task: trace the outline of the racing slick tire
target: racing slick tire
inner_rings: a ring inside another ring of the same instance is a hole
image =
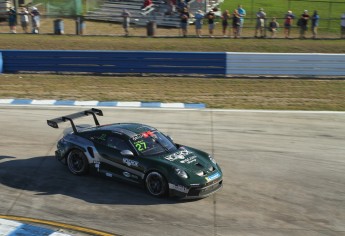
[[[78,149],[74,149],[70,151],[67,157],[67,165],[70,172],[76,175],[83,175],[87,174],[89,169],[89,165],[88,161],[86,157],[82,151]]]
[[[148,173],[145,179],[145,185],[148,192],[152,195],[156,197],[162,197],[166,195],[168,191],[167,192],[168,188],[167,182],[163,175],[158,172],[154,171]]]

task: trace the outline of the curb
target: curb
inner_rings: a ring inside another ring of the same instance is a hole
[[[40,236],[38,235],[57,236],[71,236],[68,234],[66,234],[46,228],[41,227],[22,223],[15,221],[3,219],[0,219],[0,234],[6,236],[21,235],[25,236],[26,235],[35,235]]]
[[[174,108],[197,109],[202,109],[206,108],[205,104],[201,103],[173,103],[151,102],[130,102],[108,101],[85,101],[63,100],[42,100],[20,99],[0,99],[0,104],[15,105],[46,105],[69,106],[90,106],[113,107],[119,107],[152,108]]]

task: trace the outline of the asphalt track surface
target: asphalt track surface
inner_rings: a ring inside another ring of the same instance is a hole
[[[46,120],[86,109],[85,107],[66,107],[0,106],[0,215],[21,216],[90,228],[117,235],[239,235],[345,235],[345,112],[276,112],[208,110],[121,109],[115,108],[103,108],[105,116],[99,118],[102,124],[121,122],[137,122],[149,124],[172,136],[176,142],[196,147],[212,153],[222,168],[224,175],[224,188],[216,194],[205,199],[189,201],[179,201],[172,199],[159,199],[149,196],[143,188],[94,175],[80,177],[70,174],[66,168],[55,160],[53,156],[57,140],[62,137],[64,129],[68,127],[67,123],[59,129],[54,129],[46,125]],[[89,116],[80,120],[81,123],[89,123]]]

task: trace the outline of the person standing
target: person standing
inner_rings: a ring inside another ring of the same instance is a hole
[[[25,33],[28,33],[29,21],[29,13],[25,7],[24,6],[19,14],[20,16],[21,26],[22,28]]]
[[[264,32],[265,27],[266,13],[265,13],[263,8],[260,8],[256,15],[256,23],[255,38],[256,38],[260,37],[258,35],[259,32],[261,38],[263,38],[265,37]]]
[[[195,19],[195,24],[196,34],[198,37],[202,37],[201,31],[203,22],[202,23],[204,16],[204,15],[202,11],[200,10],[198,10],[195,15],[194,17]]]
[[[228,21],[230,17],[229,11],[227,10],[225,10],[222,14],[221,19],[222,17],[222,28],[223,36],[225,37],[227,36],[228,22]]]
[[[240,16],[237,9],[235,9],[232,16],[232,26],[234,38],[238,38],[239,37],[240,25]]]
[[[30,14],[32,18],[32,33],[37,34],[39,33],[40,23],[40,13],[36,7],[32,7],[32,10]]]
[[[295,17],[291,10],[288,10],[287,15],[286,13],[284,20],[285,18],[284,23],[284,30],[285,38],[289,38],[290,36],[291,28],[293,24],[293,21]]]
[[[8,12],[8,19],[10,31],[10,33],[14,33],[14,34],[16,33],[17,17],[16,11],[15,8],[11,7]]]
[[[341,38],[345,38],[345,12],[344,12],[341,17]]]
[[[300,39],[305,39],[306,37],[305,35],[308,28],[308,22],[310,15],[309,17],[308,10],[304,10],[304,12],[301,16],[299,20],[300,34]]]
[[[275,38],[279,27],[279,23],[276,21],[276,17],[273,17],[271,22],[269,24],[269,30],[271,33],[271,38]]]
[[[187,37],[188,29],[188,23],[190,16],[190,15],[187,8],[185,7],[182,11],[180,15],[181,22],[181,26],[182,32],[183,37]]]
[[[242,32],[244,23],[244,18],[246,15],[246,10],[241,6],[243,5],[238,5],[238,9],[237,10],[240,17],[240,28],[239,26],[238,36],[240,36]]]
[[[125,34],[125,36],[128,36],[129,35],[130,19],[131,15],[129,11],[127,9],[123,9],[122,15],[121,15],[123,18],[123,27]]]
[[[315,39],[317,35],[317,31],[319,24],[319,18],[320,18],[318,13],[317,10],[314,10],[314,12],[311,18],[311,28],[313,36],[311,37]]]
[[[215,18],[215,14],[213,10],[210,10],[207,14],[207,16],[206,16],[208,20],[209,34],[210,37],[214,37],[214,36],[213,33],[214,35],[215,21],[214,23]]]

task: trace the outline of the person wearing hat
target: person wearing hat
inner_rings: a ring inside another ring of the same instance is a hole
[[[290,34],[291,28],[293,24],[293,20],[295,19],[295,15],[293,14],[291,10],[288,10],[288,11],[284,18],[285,19],[284,22],[284,30],[285,38],[289,38],[290,36]]]
[[[256,27],[255,34],[255,38],[256,38],[260,37],[258,35],[259,32],[261,38],[265,37],[264,32],[265,27],[266,13],[265,13],[263,8],[260,8],[256,15],[257,20],[256,21]]]
[[[32,18],[32,33],[37,34],[39,33],[40,21],[40,13],[36,7],[32,7],[32,10],[30,14]]]
[[[203,10],[198,10],[195,14],[194,16],[195,20],[195,26],[196,34],[198,37],[202,37],[201,33],[202,25],[202,21],[204,17],[204,15],[202,11]]]
[[[16,33],[17,17],[16,10],[12,7],[11,7],[8,12],[8,20],[10,29],[10,33],[14,33],[14,34]]]
[[[298,24],[300,28],[300,39],[305,39],[306,37],[305,35],[308,28],[308,22],[310,15],[309,17],[308,10],[304,10],[304,11],[299,20]]]

